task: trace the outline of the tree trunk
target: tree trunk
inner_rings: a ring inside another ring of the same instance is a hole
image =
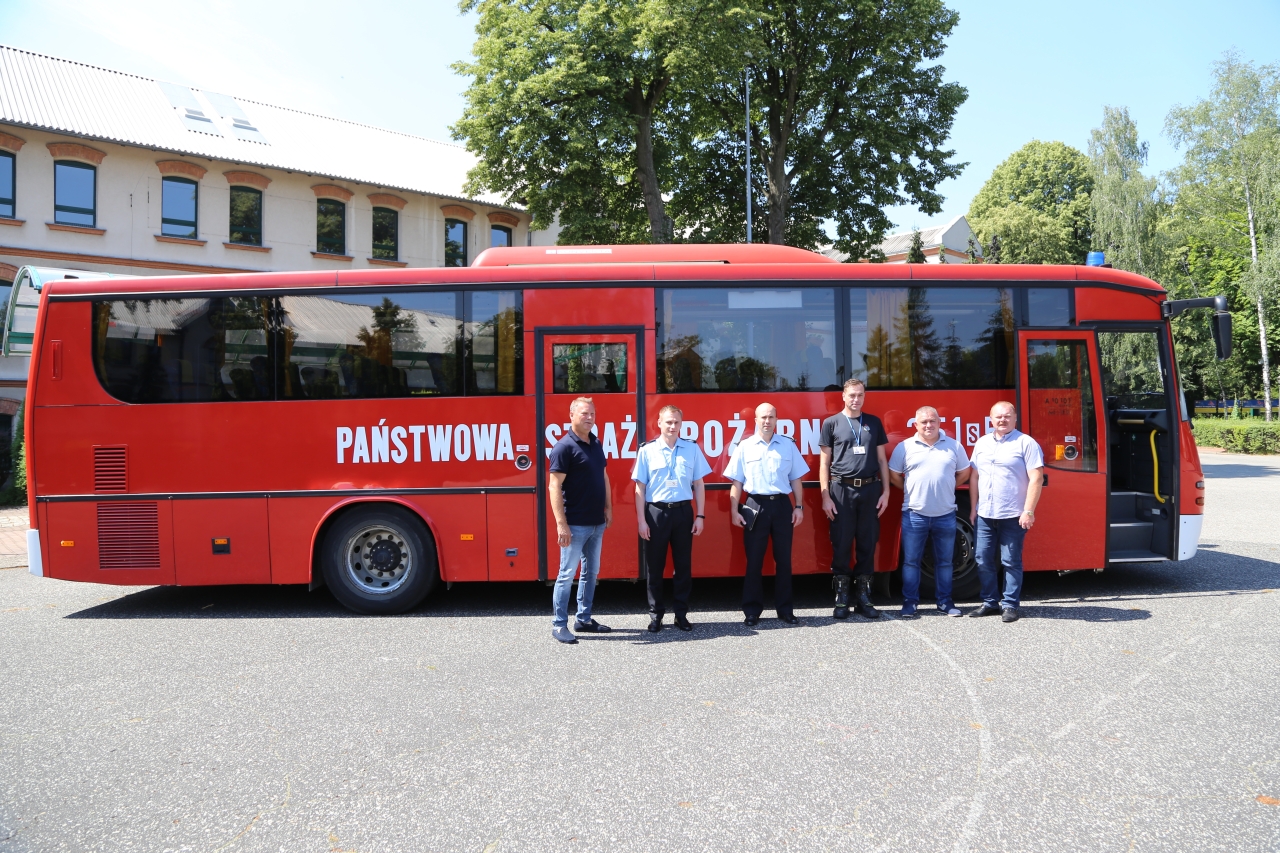
[[[1262,373],[1264,412],[1265,421],[1270,422],[1272,418],[1271,391],[1268,348],[1265,321],[1265,303],[1262,284],[1255,278],[1254,285],[1257,289],[1256,302],[1259,322],[1260,350]],[[1255,214],[1249,184],[1247,178],[1243,182],[1251,250],[1252,268],[1256,273],[1258,262],[1257,236],[1255,224]]]
[[[665,207],[657,180],[653,156],[652,127],[652,114],[650,105],[641,101],[641,108],[636,110],[637,135],[636,142],[636,170],[651,228],[651,242],[655,244],[671,243],[672,237],[668,229]]]

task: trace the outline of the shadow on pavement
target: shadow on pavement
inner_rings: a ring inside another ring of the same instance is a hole
[[[1102,573],[1082,572],[1060,577],[1055,573],[1026,573],[1022,598],[1024,612],[1040,618],[1122,622],[1151,617],[1145,609],[1113,608],[1104,605],[1140,601],[1172,595],[1184,597],[1244,595],[1280,587],[1280,563],[1203,549],[1192,561],[1116,566]],[[133,619],[360,618],[337,603],[325,588],[310,593],[305,586],[229,586],[221,587],[153,587],[69,614],[68,619]],[[447,590],[441,585],[420,607],[398,618],[465,618],[545,615],[550,623],[550,586],[536,582],[460,583]],[[689,616],[697,627],[692,636],[702,638],[767,630],[797,630],[777,623],[771,605],[771,578],[766,579],[766,612],[757,628],[748,628],[737,620],[699,623],[698,613],[740,612],[742,580],[738,578],[708,578],[695,581]],[[794,578],[794,605],[805,629],[833,624],[830,578],[826,575],[805,575]],[[610,618],[647,615],[644,586],[630,581],[602,581],[597,590],[592,614],[607,625]],[[616,631],[608,637],[657,643],[691,636],[672,627],[669,612],[664,630],[655,636],[639,628],[640,637]],[[892,616],[900,605],[899,597],[876,598],[877,606]],[[932,606],[922,602],[922,614]]]

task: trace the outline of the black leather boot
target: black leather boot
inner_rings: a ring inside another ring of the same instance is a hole
[[[873,605],[870,598],[871,576],[863,575],[856,578],[856,589],[854,605],[854,610],[858,615],[868,619],[880,619],[880,613]]]
[[[848,618],[849,612],[849,599],[851,578],[846,575],[833,577],[833,584],[836,590],[835,605],[833,616],[837,619],[844,619]]]

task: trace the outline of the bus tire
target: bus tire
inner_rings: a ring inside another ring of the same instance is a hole
[[[979,595],[980,585],[976,556],[976,534],[968,519],[957,516],[956,524],[956,540],[954,554],[953,589],[953,597],[957,600],[971,599]],[[932,549],[926,545],[921,562],[921,595],[936,595],[936,585]]]
[[[409,510],[392,504],[361,505],[343,513],[329,527],[322,546],[322,567],[326,585],[341,604],[357,613],[382,615],[403,613],[417,606],[435,587],[440,577],[433,538],[424,523]]]

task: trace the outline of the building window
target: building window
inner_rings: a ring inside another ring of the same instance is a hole
[[[490,245],[493,247],[510,247],[513,245],[512,238],[512,229],[505,226],[491,225],[491,238]]]
[[[466,222],[454,219],[445,219],[445,267],[467,267],[467,233],[468,227]]]
[[[195,181],[186,178],[166,177],[162,179],[162,224],[161,233],[166,236],[188,239],[197,239],[197,210],[198,186]]]
[[[248,187],[232,186],[230,198],[230,242],[240,244],[256,246],[262,246],[262,192]]]
[[[96,168],[90,165],[69,161],[56,161],[55,166],[55,222],[59,224],[88,227],[96,227]]]
[[[374,259],[394,261],[398,260],[398,212],[393,209],[381,207],[373,207],[372,243],[372,255]]]
[[[9,218],[15,218],[15,158],[13,154],[6,152],[0,152],[0,217]]]
[[[346,206],[343,202],[331,199],[319,199],[317,203],[317,252],[326,254],[345,255],[345,220]]]

